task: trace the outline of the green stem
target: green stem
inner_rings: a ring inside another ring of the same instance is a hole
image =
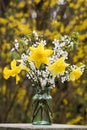
[[[41,122],[43,119],[43,109],[41,105]]]
[[[38,106],[33,115],[33,117],[32,122],[33,122],[35,117],[40,109],[40,106]]]
[[[44,105],[44,109],[48,117],[50,123],[51,123],[50,112],[46,106],[47,105]]]

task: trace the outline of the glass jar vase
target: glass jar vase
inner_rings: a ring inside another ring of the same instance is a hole
[[[33,125],[51,125],[52,123],[52,96],[46,93],[42,94],[35,94],[33,98],[33,105],[32,103],[33,107],[33,111],[32,122]]]

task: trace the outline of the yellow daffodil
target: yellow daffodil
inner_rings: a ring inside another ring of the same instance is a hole
[[[16,64],[16,60],[13,60],[11,63],[11,69],[10,69],[6,67],[4,68],[3,73],[5,79],[7,79],[11,77],[9,76],[16,77],[16,83],[17,85],[20,79],[19,75],[18,75],[21,71],[22,70],[27,70],[25,71],[29,72],[29,68],[28,68],[24,65],[21,63],[18,67]]]
[[[82,74],[81,70],[78,66],[78,68],[72,70],[72,72],[70,74],[70,80],[73,81],[74,81],[80,78]]]
[[[11,63],[11,76],[14,77],[20,73],[21,71],[21,66],[19,65],[20,66],[16,66],[16,60],[13,60]]]
[[[49,69],[55,77],[57,74],[61,74],[64,73],[64,72],[66,68],[69,64],[65,63],[64,59],[65,61],[65,59],[66,58],[62,57],[60,58],[55,62],[48,67],[48,71]]]
[[[16,85],[20,79],[21,78],[17,75],[21,72],[21,66],[19,65],[20,66],[16,66],[16,60],[13,60],[11,63],[11,69],[10,69],[6,67],[4,68],[3,73],[5,79],[7,79],[11,77],[9,76],[15,77],[16,75]]]
[[[11,70],[6,67],[5,67],[3,71],[4,78],[7,79],[9,78],[11,74]]]
[[[50,49],[44,49],[44,45],[41,43],[40,43],[37,48],[33,47],[30,47],[30,49],[32,53],[28,58],[28,60],[30,60],[34,62],[36,66],[36,68],[39,68],[41,64],[49,64],[49,62],[48,57],[54,52]]]

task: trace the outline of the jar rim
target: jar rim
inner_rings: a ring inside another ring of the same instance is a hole
[[[46,93],[42,94],[35,94],[33,98],[34,100],[39,99],[39,100],[42,99],[52,99],[52,96],[49,94]]]

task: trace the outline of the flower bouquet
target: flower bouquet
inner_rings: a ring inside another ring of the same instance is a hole
[[[11,64],[11,68],[5,67],[3,71],[4,78],[7,79],[11,77],[16,77],[16,83],[17,85],[20,80],[21,79],[19,75],[23,70],[26,71],[26,75],[29,80],[30,81],[32,86],[34,89],[35,94],[33,98],[33,106],[34,106],[32,118],[32,123],[35,124],[44,124],[48,125],[52,123],[52,113],[50,105],[50,102],[52,98],[50,94],[50,92],[55,86],[55,80],[56,78],[61,80],[62,84],[63,83],[66,81],[73,81],[79,79],[82,74],[83,74],[84,70],[84,65],[82,64],[79,66],[69,64],[68,61],[69,52],[76,46],[77,46],[77,33],[73,33],[73,35],[71,36],[63,35],[65,36],[60,36],[59,39],[54,39],[52,43],[48,46],[46,40],[44,40],[42,35],[38,35],[34,30],[33,33],[30,34],[25,36],[20,39],[15,39],[13,48],[11,50],[12,55],[15,55],[15,57],[12,61]]]

